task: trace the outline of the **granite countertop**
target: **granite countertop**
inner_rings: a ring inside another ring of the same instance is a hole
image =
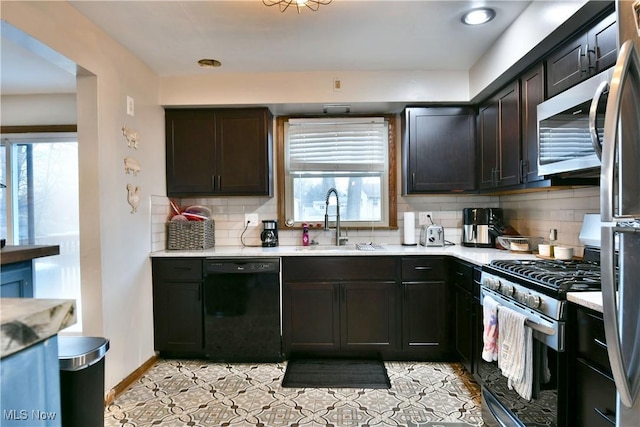
[[[215,257],[222,258],[245,257],[272,257],[295,256],[419,256],[427,256],[442,255],[451,256],[478,265],[484,265],[495,259],[533,259],[534,255],[490,248],[472,248],[459,245],[440,247],[406,246],[395,244],[382,244],[383,248],[370,251],[356,249],[354,244],[343,246],[281,246],[268,248],[258,247],[248,247],[222,246],[205,250],[191,250],[187,251],[175,250],[165,250],[150,253],[150,257]]]
[[[8,298],[0,298],[0,359],[8,356],[56,334],[61,330],[76,323],[76,313],[75,300],[61,299]]]
[[[10,264],[23,261],[27,261],[36,258],[57,255],[60,253],[60,247],[57,245],[19,245],[15,246],[6,246],[0,250],[0,265]]]

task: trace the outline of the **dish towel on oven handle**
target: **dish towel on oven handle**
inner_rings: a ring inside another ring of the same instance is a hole
[[[520,396],[527,400],[531,400],[532,392],[533,370],[533,347],[532,329],[525,325],[526,316],[522,314],[503,306],[501,306],[498,312],[498,322],[500,326],[500,331],[498,343],[499,352],[498,359],[498,366],[501,370],[503,375],[508,378],[508,387],[515,390]]]
[[[483,298],[483,342],[482,359],[488,362],[492,362],[498,360],[498,340],[499,336],[498,319],[498,307],[499,305],[491,296],[487,295]]]

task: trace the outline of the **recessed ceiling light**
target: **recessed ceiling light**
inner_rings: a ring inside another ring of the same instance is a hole
[[[213,59],[208,59],[204,58],[206,59],[201,59],[198,61],[198,65],[203,68],[216,68],[221,66],[222,65],[220,61]]]
[[[480,25],[490,21],[496,16],[495,10],[490,8],[477,8],[469,11],[464,14],[461,19],[464,24],[471,25]]]

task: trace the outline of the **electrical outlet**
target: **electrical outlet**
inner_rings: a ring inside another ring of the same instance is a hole
[[[259,224],[259,216],[256,212],[251,214],[245,214],[245,224],[249,223],[248,224],[248,227],[257,227]]]
[[[429,218],[433,219],[433,213],[431,212],[419,212],[419,225],[430,225],[432,222]]]

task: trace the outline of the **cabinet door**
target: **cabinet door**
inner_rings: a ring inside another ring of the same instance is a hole
[[[255,195],[272,196],[272,146],[270,138],[271,117],[267,109],[237,109],[216,111],[215,115],[216,155],[216,191],[221,195]]]
[[[201,354],[204,350],[203,324],[202,277],[202,261],[198,259],[180,258],[171,259],[153,258],[152,262],[153,288],[154,332],[155,349],[162,352],[168,352]]]
[[[590,61],[589,65],[593,74],[596,74],[614,65],[617,59],[617,47],[618,27],[616,23],[616,16],[614,12],[597,24],[593,29],[589,31],[588,36]]]
[[[479,110],[479,132],[480,166],[479,188],[489,188],[495,186],[496,180],[496,175],[495,173],[497,164],[499,128],[498,129],[499,102],[494,99],[481,106]]]
[[[447,338],[446,303],[446,286],[444,282],[409,282],[403,284],[403,320],[402,325],[404,350],[446,350],[447,344]]]
[[[341,284],[341,348],[345,350],[396,350],[396,300],[395,296],[396,290],[395,282],[347,282]]]
[[[0,275],[0,298],[33,298],[33,284],[32,261],[30,260],[4,265],[2,267],[2,271]]]
[[[527,72],[521,78],[522,102],[522,181],[527,182],[532,182],[544,179],[544,177],[538,175],[538,146],[537,123],[537,105],[544,101],[544,69],[542,63]]]
[[[215,182],[215,126],[214,113],[209,110],[167,110],[165,114],[166,136],[166,170],[167,196],[207,195],[213,193]]]
[[[339,287],[338,283],[316,282],[307,282],[303,283],[296,282],[284,284],[283,319],[284,347],[287,357],[293,352],[338,350],[340,346],[339,309]]]
[[[408,108],[405,112],[405,122],[403,151],[405,172],[405,194],[414,194],[425,192],[442,192],[471,190],[475,188],[475,116],[471,108]]]
[[[204,347],[203,328],[203,310],[201,282],[154,281],[153,299],[154,311],[154,327],[155,349],[160,352],[197,353],[203,352]]]
[[[583,80],[587,74],[587,69],[585,63],[586,54],[585,53],[588,42],[587,34],[580,34],[567,42],[549,56],[546,61],[547,75],[547,96],[551,97],[573,86]]]
[[[472,298],[471,293],[456,286],[454,287],[455,301],[455,308],[454,312],[455,316],[455,333],[454,338],[455,346],[455,350],[461,361],[468,371],[472,373],[473,341],[472,306]]]
[[[498,114],[499,131],[498,144],[498,161],[497,168],[498,186],[506,186],[520,183],[520,162],[521,156],[520,131],[521,127],[520,122],[520,100],[519,81],[515,81],[498,94],[499,107]]]

